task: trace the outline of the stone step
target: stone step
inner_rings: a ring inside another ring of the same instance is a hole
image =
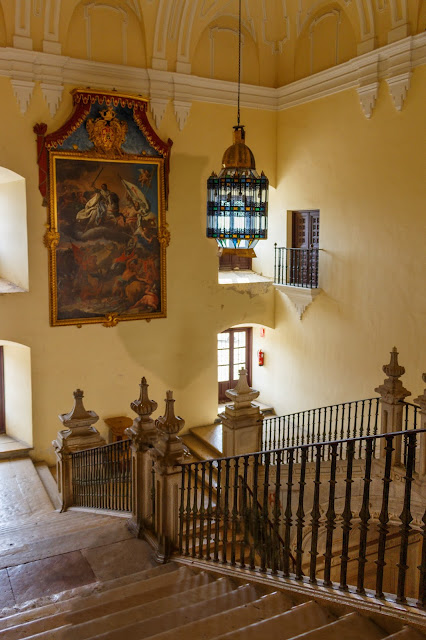
[[[281,640],[288,640],[298,637],[305,632],[327,624],[335,618],[316,603],[311,601],[296,606],[284,613],[280,612],[276,615],[253,624],[247,621],[246,625],[238,630],[232,632],[228,631],[217,637],[217,640],[256,640],[275,637]],[[346,636],[342,635],[339,640],[346,640]]]
[[[101,603],[106,604],[142,593],[147,589],[164,586],[175,581],[174,574],[181,572],[177,577],[179,582],[185,577],[189,579],[194,575],[192,571],[183,571],[173,562],[127,576],[104,582],[83,586],[55,596],[55,602],[42,606],[30,609],[11,615],[0,620],[0,638],[3,630],[9,630],[13,628],[22,629],[22,625],[29,625],[33,622],[41,620],[49,620],[53,617],[62,615],[68,612],[77,613],[81,610],[99,605]],[[53,623],[46,623],[46,627],[27,626],[25,628],[35,633],[36,628],[43,629],[52,628]]]
[[[372,621],[356,612],[354,612],[343,616],[337,620],[326,625],[313,630],[293,637],[293,640],[323,640],[342,640],[343,637],[346,640],[381,640],[386,638],[387,634],[384,630],[380,628]]]
[[[146,628],[152,628],[153,624],[157,630],[165,630],[172,626],[178,626],[177,620],[184,610],[195,611],[194,607],[198,607],[203,616],[206,604],[209,600],[229,595],[235,588],[231,581],[226,578],[221,578],[215,581],[148,603],[144,603],[139,606],[109,615],[97,620],[73,627],[69,635],[70,640],[80,640],[94,636],[114,640],[122,640],[123,636],[128,640],[132,638],[143,638]],[[183,594],[185,605],[182,608]],[[65,633],[64,638],[69,638]]]
[[[192,603],[186,599],[188,592],[184,592],[180,604],[184,601],[185,605],[174,610],[157,615],[131,625],[127,625],[112,631],[94,636],[97,640],[120,640],[124,637],[128,640],[140,640],[160,634],[204,619],[210,615],[229,610],[257,599],[256,589],[250,585],[244,585],[234,589],[230,584],[228,592],[216,595],[212,593],[210,597],[200,602]],[[73,630],[74,635],[68,637],[64,635],[64,640],[82,640],[78,633],[78,628]],[[212,583],[208,588],[212,591],[216,583]],[[88,638],[92,636],[83,636]]]
[[[207,442],[201,439],[196,435],[192,429],[191,432],[186,434],[181,437],[184,443],[188,448],[192,455],[198,460],[209,460],[222,457],[222,454],[220,453],[213,447]]]
[[[425,640],[426,636],[421,632],[409,627],[404,627],[403,629],[386,637],[385,640]]]
[[[79,638],[92,638],[98,633],[97,629],[102,626],[104,620],[116,612],[121,620],[121,627],[127,624],[127,612],[135,609],[143,603],[147,611],[146,616],[150,616],[149,610],[150,606],[155,607],[157,602],[171,595],[180,594],[181,598],[187,591],[210,583],[213,579],[204,573],[183,572],[179,569],[175,572],[161,577],[166,579],[151,578],[140,584],[146,588],[133,589],[130,595],[125,588],[114,600],[106,600],[105,596],[111,594],[109,592],[96,603],[91,606],[85,606],[78,611],[73,609],[44,619],[33,625],[28,625],[25,629],[25,638],[37,640],[51,640],[59,638],[63,640],[73,640]],[[5,640],[20,640],[21,635],[11,636],[11,628],[5,636]],[[23,629],[22,625],[15,629],[17,633]]]
[[[211,615],[201,620],[190,623],[150,637],[156,640],[177,640],[200,639],[207,640],[217,638],[222,632],[224,628],[231,630],[236,630],[248,624],[252,624],[268,617],[276,615],[286,607],[287,601],[281,593],[275,592],[263,596],[258,599],[238,607],[222,612]]]
[[[218,423],[200,427],[195,427],[190,429],[190,433],[194,435],[210,449],[216,458],[223,457],[223,441],[222,424],[216,424]]]
[[[43,462],[38,462],[40,463],[35,463],[35,469],[54,508],[58,510],[61,508],[61,502],[58,491],[57,484],[47,464]]]

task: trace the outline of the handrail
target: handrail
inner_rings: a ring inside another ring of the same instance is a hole
[[[319,249],[314,247],[308,248],[296,248],[278,247],[275,242],[274,249],[274,283],[305,288],[318,288],[318,267]]]
[[[116,511],[131,511],[132,499],[132,489],[131,440],[124,440],[71,453],[72,491],[72,502],[73,506]]]
[[[319,442],[203,461],[181,463],[181,476],[178,546],[180,554],[242,567],[267,571],[295,580],[302,580],[305,571],[311,583],[319,582],[346,591],[354,588],[358,594],[365,595],[367,589],[375,588],[375,598],[394,593],[394,600],[402,604],[417,596],[420,608],[426,606],[426,562],[417,567],[413,559],[417,553],[426,558],[426,512],[418,500],[412,499],[416,457],[425,443],[426,429],[410,429],[402,431]],[[397,578],[384,567],[395,563],[395,538],[398,542]],[[348,567],[357,567],[356,586],[348,584]],[[356,447],[362,442],[364,457],[354,466]],[[373,540],[378,549],[372,566],[368,551]],[[256,544],[251,544],[247,535],[239,536],[240,531],[247,532],[247,524]],[[409,543],[421,545],[415,554],[408,555]],[[404,466],[404,474],[392,472],[395,464]],[[277,540],[276,535],[280,538],[280,553],[276,553],[272,547]],[[216,473],[216,496],[212,490],[212,473]],[[416,530],[421,539],[415,543],[412,534]],[[265,535],[265,523],[269,520],[267,526],[273,535]],[[374,461],[375,452],[380,454],[380,465]],[[251,500],[250,517],[247,521],[247,505]],[[392,516],[401,507],[399,521]],[[356,555],[350,550],[355,543],[357,547]],[[307,467],[312,452],[313,466]],[[332,560],[337,557],[341,557],[338,566]],[[334,582],[338,570],[340,583]],[[366,571],[367,564],[375,570]],[[393,535],[393,545],[387,544]],[[375,516],[371,512],[373,500]],[[295,557],[290,553],[294,547]]]

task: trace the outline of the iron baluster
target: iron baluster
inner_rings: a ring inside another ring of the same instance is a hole
[[[360,534],[359,549],[358,568],[357,593],[361,594],[365,594],[364,583],[366,558],[367,538],[369,527],[370,514],[369,507],[369,500],[371,479],[372,447],[373,443],[371,439],[366,440],[366,453],[364,482],[362,507],[359,514],[360,520]]]
[[[205,484],[206,466],[206,462],[201,462],[201,481],[200,496],[199,519],[199,529],[198,552],[198,558],[202,559],[203,555],[202,550],[203,548],[204,534],[205,509],[206,488]]]
[[[225,565],[227,562],[227,554],[228,534],[229,512],[229,500],[230,478],[230,459],[228,458],[225,462],[225,490],[224,499],[223,522],[223,533],[222,556],[222,561]]]
[[[397,602],[402,603],[406,603],[405,590],[406,574],[408,567],[407,562],[408,542],[411,530],[410,524],[413,519],[411,512],[411,493],[415,460],[416,444],[417,433],[413,431],[405,436],[407,454],[405,480],[404,502],[402,512],[400,516],[401,526],[400,558],[398,565]]]
[[[247,532],[249,516],[248,512],[247,503],[247,487],[248,473],[249,457],[244,455],[243,470],[243,475],[241,489],[242,496],[241,503],[241,509],[242,523],[243,533],[241,537],[240,552],[240,565],[243,569],[245,566],[245,550],[247,539]]]
[[[290,449],[288,452],[288,458],[287,463],[288,467],[287,472],[288,473],[287,480],[287,484],[286,507],[284,517],[284,523],[285,527],[284,532],[284,552],[283,571],[284,577],[288,577],[290,573],[289,569],[291,552],[290,551],[291,528],[292,524],[292,502],[293,471],[294,455],[294,449]]]
[[[198,471],[199,463],[197,462],[194,467],[194,479],[193,496],[192,519],[192,554],[191,552],[192,557],[196,557],[196,546],[197,530],[198,510],[197,506],[198,494]]]
[[[252,505],[250,519],[253,523],[253,529],[252,533],[255,543],[250,545],[250,569],[255,570],[255,550],[258,546],[259,542],[259,519],[258,496],[258,482],[259,460],[258,454],[253,456],[253,486]]]
[[[272,562],[272,573],[276,574],[278,570],[282,567],[281,559],[282,553],[282,548],[279,539],[279,531],[281,511],[280,502],[281,476],[281,452],[277,452],[276,457],[275,484],[273,503],[273,539]]]
[[[187,484],[186,507],[185,530],[186,535],[185,538],[185,555],[189,555],[190,531],[191,506],[191,484],[192,464],[188,465]]]
[[[218,563],[219,557],[219,544],[220,530],[221,508],[221,464],[222,466],[221,460],[219,460],[217,470],[217,492],[216,513],[214,539],[213,541],[214,545],[214,561]]]
[[[267,535],[268,521],[269,520],[268,513],[268,501],[270,460],[270,454],[266,452],[264,463],[264,472],[263,495],[263,502],[260,517],[260,544],[261,566],[261,571],[266,572],[268,533]]]
[[[347,462],[345,484],[346,482],[345,495],[345,500],[344,509],[342,513],[342,552],[341,556],[340,583],[340,589],[345,591],[348,589],[347,580],[347,568],[349,560],[349,545],[350,533],[352,529],[352,514],[351,503],[353,463],[355,452],[355,441],[349,441],[347,448]]]
[[[305,481],[306,465],[308,454],[308,449],[304,447],[301,451],[301,462],[299,482],[299,493],[298,508],[296,514],[297,531],[296,554],[296,567],[295,569],[296,579],[301,580],[303,576],[302,568],[303,550],[303,543],[304,521],[305,514],[304,509],[304,492],[306,483]]]
[[[179,554],[183,556],[183,542],[184,520],[184,515],[185,511],[184,504],[184,500],[185,476],[186,466],[183,465],[181,471],[180,499],[179,520]]]
[[[212,530],[213,508],[213,462],[208,462],[209,467],[208,484],[208,496],[207,519],[206,546],[206,554],[205,556],[208,561],[211,557],[210,552],[211,538]],[[200,553],[203,551],[200,547]]]
[[[239,458],[237,457],[234,461],[234,475],[233,488],[232,505],[231,528],[231,556],[230,561],[232,566],[236,566],[236,540],[238,521],[238,492],[239,470]]]
[[[387,535],[389,531],[388,527],[389,517],[388,508],[391,477],[392,453],[394,451],[393,444],[393,436],[387,434],[386,439],[385,454],[385,467],[383,481],[383,490],[381,512],[379,516],[379,523],[378,558],[376,562],[377,566],[376,579],[376,598],[384,598],[383,587],[383,577],[384,567],[386,566],[385,557],[386,543]]]
[[[326,548],[324,556],[325,560],[324,575],[324,585],[328,586],[332,585],[331,578],[331,564],[333,556],[332,550],[336,516],[335,509],[335,501],[336,475],[337,443],[330,444],[331,456],[331,461],[329,487],[329,494],[328,507],[326,515]]]
[[[420,572],[419,583],[419,589],[417,605],[423,608],[426,606],[426,509],[422,519],[422,534],[421,532],[422,539],[421,565],[418,568]]]
[[[317,582],[316,575],[316,567],[318,551],[318,538],[320,514],[319,504],[320,488],[321,483],[320,479],[321,463],[321,445],[315,445],[315,471],[314,488],[313,505],[311,513],[311,529],[312,535],[310,556],[311,554],[310,567],[310,582],[314,584]]]

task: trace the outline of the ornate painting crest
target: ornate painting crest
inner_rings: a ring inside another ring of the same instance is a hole
[[[73,90],[74,110],[67,122],[57,131],[46,135],[47,125],[39,124],[34,127],[37,138],[40,191],[48,207],[48,222],[44,241],[49,251],[50,319],[52,326],[103,322],[104,326],[114,326],[120,321],[166,317],[166,248],[170,241],[165,216],[167,200],[167,182],[171,141],[163,142],[151,127],[146,115],[147,101],[141,98],[111,93]]]

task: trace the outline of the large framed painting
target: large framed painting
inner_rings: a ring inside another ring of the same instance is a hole
[[[114,326],[120,321],[166,317],[166,250],[170,237],[166,224],[167,181],[171,141],[163,142],[151,127],[146,115],[146,101],[135,97],[75,90],[73,94],[74,111],[67,123],[56,132],[46,135],[46,125],[36,125],[39,162],[40,189],[48,207],[48,222],[45,243],[49,251],[50,317],[52,326],[92,323],[102,323],[106,326]]]

